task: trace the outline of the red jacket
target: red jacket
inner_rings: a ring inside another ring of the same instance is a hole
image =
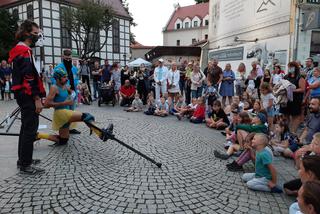
[[[198,105],[193,114],[193,117],[195,117],[199,119],[205,119],[205,106],[203,105]]]
[[[128,87],[127,87],[123,85],[122,87],[121,85],[120,92],[129,97],[135,94],[136,92],[136,91],[135,87],[131,85]]]
[[[37,96],[41,97],[45,97],[46,93],[41,79],[35,67],[31,48],[22,43],[18,43],[9,53],[9,61],[10,65],[12,62],[12,90],[15,92],[21,91],[22,92],[33,97]]]

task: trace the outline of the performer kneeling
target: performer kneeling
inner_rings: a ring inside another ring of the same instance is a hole
[[[51,135],[43,133],[38,133],[38,139],[47,139],[56,142],[55,146],[56,145],[64,145],[68,143],[69,137],[69,129],[72,125],[72,123],[79,122],[85,122],[88,127],[101,139],[105,141],[108,139],[108,135],[112,133],[112,128],[106,129],[99,129],[93,126],[94,118],[91,114],[72,110],[70,108],[73,104],[73,100],[71,97],[71,93],[70,89],[66,85],[68,80],[66,72],[62,69],[58,69],[54,72],[53,76],[56,80],[56,84],[51,86],[49,94],[47,97],[44,105],[48,108],[52,107],[56,110],[54,110],[52,125],[52,130],[59,131],[59,135]]]

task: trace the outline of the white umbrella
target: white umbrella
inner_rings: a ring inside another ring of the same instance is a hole
[[[129,67],[138,67],[142,64],[144,64],[146,66],[150,66],[153,64],[141,58],[139,58],[129,63],[128,64]]]

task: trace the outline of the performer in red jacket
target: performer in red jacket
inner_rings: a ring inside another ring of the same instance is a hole
[[[21,122],[22,122],[20,131],[18,151],[18,159],[17,164],[20,168],[20,172],[30,174],[35,174],[44,172],[44,170],[33,166],[33,164],[38,164],[40,160],[32,160],[33,152],[33,146],[36,139],[37,131],[39,123],[39,114],[43,108],[41,100],[46,94],[39,74],[35,67],[34,57],[33,57],[31,48],[34,47],[38,39],[39,30],[39,26],[34,22],[26,20],[20,26],[16,34],[16,38],[19,43],[9,52],[9,63],[11,63],[13,68],[12,75],[12,89],[18,104],[21,110]]]

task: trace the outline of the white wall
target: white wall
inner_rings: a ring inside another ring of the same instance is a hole
[[[166,46],[176,46],[176,41],[179,40],[180,40],[180,46],[188,46],[192,44],[192,39],[195,38],[195,39],[200,41],[205,39],[205,35],[208,34],[208,28],[204,27],[200,27],[202,28],[192,28],[184,30],[185,29],[174,31],[169,31],[163,32],[163,45]]]

